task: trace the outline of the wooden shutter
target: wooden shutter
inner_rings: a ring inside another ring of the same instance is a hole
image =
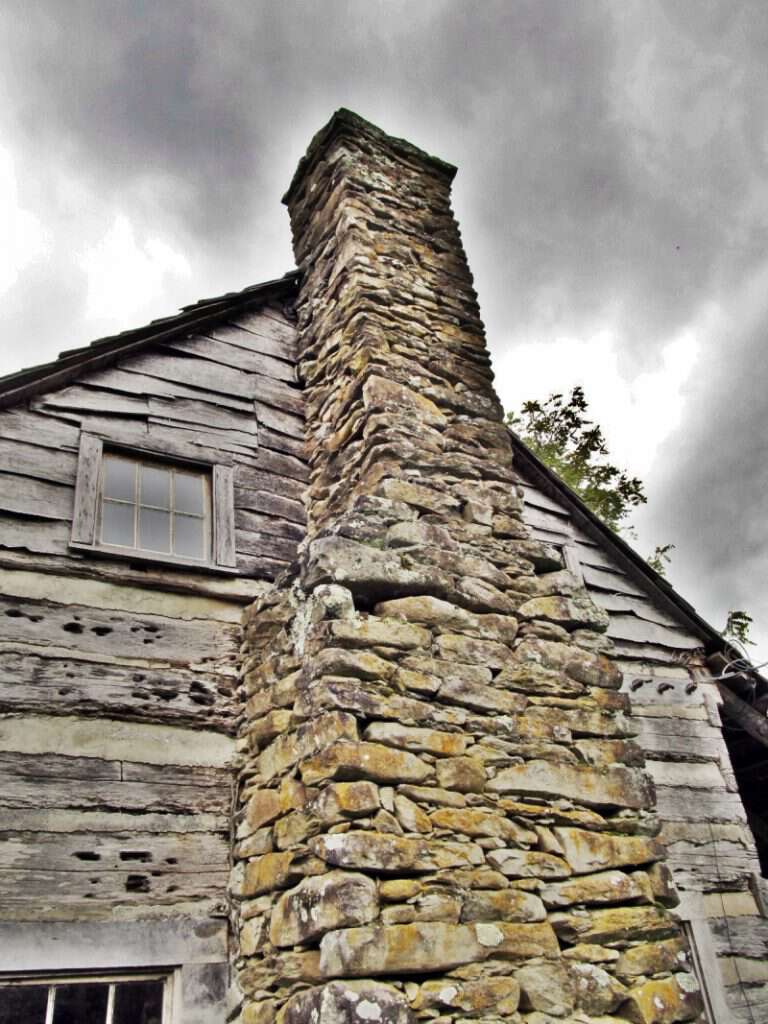
[[[95,544],[95,535],[97,515],[98,485],[102,456],[103,444],[101,439],[91,434],[83,432],[80,437],[79,454],[75,493],[74,511],[71,538],[71,543],[90,545]]]
[[[213,545],[214,563],[218,566],[232,568],[236,567],[234,500],[234,474],[233,467],[218,464],[213,467]]]

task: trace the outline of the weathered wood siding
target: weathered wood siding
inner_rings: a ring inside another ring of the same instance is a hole
[[[234,466],[237,568],[243,578],[271,579],[291,562],[304,525],[302,494],[308,477],[303,455],[303,401],[295,380],[293,325],[277,307],[266,307],[199,335],[172,342],[90,374],[72,384],[30,400],[25,406],[0,412],[0,565],[32,565],[44,572],[66,571],[69,575],[90,576],[209,593],[246,597],[254,595],[254,585],[189,571],[135,569],[120,561],[98,561],[68,549],[72,521],[78,444],[81,430],[108,432],[115,443],[159,448],[169,455],[187,456],[198,449]]]
[[[653,602],[648,588],[629,575],[607,549],[575,523],[567,508],[524,477],[526,519],[537,538],[562,548],[567,566],[582,575],[594,600],[610,613],[609,635],[615,645],[615,655],[624,672],[624,691],[630,694],[638,742],[646,753],[646,763],[656,787],[662,832],[681,897],[681,915],[691,918],[693,939],[708,920],[709,942],[717,955],[733,1022],[768,1020],[768,930],[751,891],[760,878],[759,863],[723,737],[716,687],[703,661],[702,640],[676,616]],[[738,937],[751,935],[749,943]]]
[[[229,822],[237,713],[234,696],[241,609],[292,560],[305,523],[301,496],[306,483],[301,395],[295,381],[292,324],[277,306],[265,307],[205,333],[169,342],[0,413],[0,832],[0,920],[68,922],[144,919],[181,915],[196,919],[224,916],[229,863]],[[69,548],[80,430],[107,434],[116,442],[188,457],[198,449],[211,452],[234,472],[237,575],[228,576],[93,556]]]

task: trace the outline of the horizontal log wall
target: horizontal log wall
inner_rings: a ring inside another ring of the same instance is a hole
[[[227,872],[232,753],[234,658],[239,642],[238,605],[216,599],[170,595],[166,610],[160,592],[30,572],[2,570],[0,609],[0,816],[3,822],[0,861],[0,920],[67,920],[108,919],[118,911],[125,919],[172,912],[224,913],[223,892]]]
[[[302,494],[306,480],[301,399],[295,380],[292,323],[275,305],[238,316],[237,320],[120,362],[0,414],[0,845],[0,921],[97,922],[193,915],[196,920],[225,916],[234,740],[238,722],[234,692],[242,604],[270,588],[273,577],[292,561],[304,528]],[[237,574],[231,577],[89,555],[69,548],[81,430],[106,434],[116,442],[188,457],[198,449],[234,467]]]
[[[524,477],[525,519],[538,539],[560,547],[570,568],[581,573],[594,600],[608,611],[616,659],[624,673],[624,691],[631,695],[637,742],[646,754],[646,765],[655,782],[662,835],[682,898],[682,912],[694,919],[707,918],[712,951],[718,956],[732,1021],[745,1023],[768,1017],[768,923],[761,915],[752,892],[760,873],[755,847],[735,781],[722,731],[715,683],[709,682],[702,656],[702,640],[671,613],[657,606],[642,583],[630,578],[607,549],[573,522],[568,509]],[[517,460],[518,471],[524,476],[522,460]]]

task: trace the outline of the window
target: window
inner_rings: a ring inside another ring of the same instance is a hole
[[[143,461],[120,454],[105,453],[103,457],[98,520],[98,530],[101,543],[198,560],[210,560],[211,515],[209,472]]]
[[[113,1024],[162,1024],[171,1018],[168,1012],[169,990],[166,976],[154,975],[117,977],[75,977],[55,979],[34,978],[0,981],[0,1024]]]
[[[81,437],[71,543],[72,547],[135,559],[187,565],[210,570],[231,570],[235,567],[233,477],[232,467],[216,462],[201,462],[197,451],[194,460],[181,459],[170,461],[155,452],[130,450],[110,446],[108,440],[84,432]]]

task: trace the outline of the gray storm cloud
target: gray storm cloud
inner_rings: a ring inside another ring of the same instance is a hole
[[[456,204],[494,350],[499,355],[523,340],[585,335],[610,325],[626,377],[658,367],[664,345],[714,301],[729,311],[730,339],[706,338],[683,421],[651,476],[653,507],[643,519],[644,531],[678,543],[675,581],[692,581],[686,596],[714,610],[737,602],[754,609],[768,550],[765,526],[765,367],[762,309],[745,328],[737,300],[740,288],[762,268],[768,232],[766,77],[768,7],[761,2],[559,0],[380,2],[135,2],[7,0],[0,14],[0,123],[15,160],[21,203],[36,211],[53,238],[47,261],[29,268],[4,297],[2,330],[5,353],[18,350],[18,364],[38,361],[95,333],[86,318],[86,291],[72,254],[94,244],[118,209],[129,214],[138,234],[159,234],[185,255],[192,269],[190,280],[175,281],[148,314],[159,315],[196,298],[280,274],[291,266],[287,219],[278,200],[307,141],[341,104],[459,165]]]

